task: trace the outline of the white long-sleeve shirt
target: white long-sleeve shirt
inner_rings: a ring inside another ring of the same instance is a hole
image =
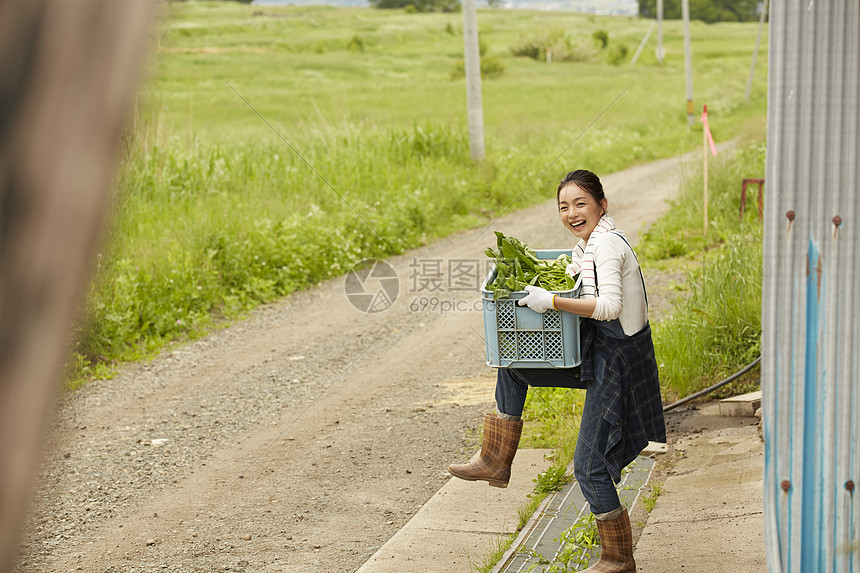
[[[634,334],[643,328],[647,322],[648,316],[644,287],[638,263],[631,249],[623,238],[612,232],[606,232],[595,239],[593,259],[596,267],[598,294],[596,298],[596,305],[592,318],[599,320],[606,321],[618,318],[626,335]]]

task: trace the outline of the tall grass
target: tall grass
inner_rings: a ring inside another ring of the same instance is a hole
[[[743,178],[760,178],[764,170],[765,146],[758,142],[746,145],[715,164],[710,176],[709,233],[705,235],[702,228],[701,175],[690,179],[668,213],[646,233],[640,247],[643,259],[675,257],[686,260],[694,266],[688,273],[689,296],[680,299],[671,318],[655,326],[654,337],[664,394],[669,398],[682,397],[697,391],[730,374],[754,359],[760,352],[761,327],[762,231],[753,197],[749,197],[743,220],[738,216],[741,182]]]
[[[702,267],[690,273],[691,294],[676,309],[671,319],[655,326],[655,345],[664,393],[670,398],[683,397],[710,385],[736,371],[759,356],[761,343],[761,309],[762,249],[760,228],[749,228],[735,235],[721,247],[707,254]]]
[[[117,197],[112,240],[101,258],[96,282],[90,296],[88,322],[77,345],[82,367],[105,359],[131,359],[156,349],[167,341],[197,333],[215,317],[228,316],[342,273],[363,258],[392,255],[484,220],[478,217],[506,208],[527,185],[529,157],[511,157],[502,162],[491,159],[476,170],[469,160],[465,132],[446,126],[427,125],[343,134],[336,147],[320,143],[301,154],[312,167],[278,143],[186,148],[169,146],[145,148],[139,139],[132,141],[119,177],[122,193]]]
[[[527,395],[523,416],[525,423],[520,447],[552,449],[554,457],[552,469],[557,472],[564,473],[573,458],[584,404],[585,391],[577,389],[535,387],[530,389]]]

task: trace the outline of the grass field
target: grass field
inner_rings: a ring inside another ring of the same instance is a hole
[[[266,16],[252,16],[259,8],[232,4],[175,3],[160,33],[153,61],[153,74],[143,94],[151,112],[159,107],[165,133],[180,136],[190,131],[206,141],[273,141],[273,135],[224,82],[228,82],[300,147],[312,144],[316,137],[356,125],[379,128],[436,122],[460,128],[465,119],[464,82],[450,80],[451,69],[463,58],[462,29],[460,14],[409,14],[399,11],[321,7],[266,7]],[[631,56],[651,22],[627,18],[587,16],[571,13],[498,11],[479,12],[480,36],[489,53],[500,56],[508,69],[499,79],[484,82],[483,91],[488,148],[548,139],[568,143],[632,81],[633,87],[572,154],[570,160],[615,133],[629,137],[668,142],[673,152],[684,135],[685,97],[681,23],[665,22],[666,55],[665,65],[657,67],[653,52],[654,37],[636,65],[607,66],[601,60],[550,65],[510,56],[510,48],[521,39],[558,29],[575,38],[590,38],[598,29],[608,32],[610,45],[627,45]],[[742,101],[756,30],[751,24],[692,24],[695,101],[709,104],[715,131],[734,130],[748,118],[762,115],[765,96],[765,73],[758,73],[751,103]],[[641,160],[661,154],[659,149],[642,150]],[[349,47],[354,37],[360,39],[364,51]]]
[[[257,7],[225,2],[164,4],[163,19],[154,37],[148,77],[141,87],[118,173],[114,223],[90,297],[88,320],[80,329],[71,378],[81,381],[104,365],[149,354],[170,341],[204,333],[214,317],[228,316],[340,273],[365,256],[387,256],[466,227],[485,224],[536,181],[514,206],[525,206],[548,196],[563,173],[575,166],[605,173],[698,147],[702,133],[687,128],[680,22],[665,23],[666,62],[656,64],[653,38],[634,68],[627,63],[650,23],[636,19],[556,13],[489,10],[478,13],[482,44],[505,67],[502,76],[482,82],[487,158],[478,165],[469,160],[464,79],[451,79],[463,52],[461,15],[328,7]],[[743,97],[756,30],[755,24],[693,24],[695,101],[708,104],[714,136],[721,142],[764,125],[766,54],[762,54],[750,102]],[[527,40],[539,43],[550,36],[567,37],[585,61],[551,63],[511,55],[511,48]],[[598,48],[591,37],[601,29],[610,37],[606,48]],[[623,47],[629,55],[618,66],[608,63]]]

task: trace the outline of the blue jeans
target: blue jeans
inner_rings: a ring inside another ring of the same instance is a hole
[[[582,491],[591,508],[592,513],[598,514],[610,512],[621,506],[618,495],[609,473],[604,457],[610,426],[603,418],[600,383],[593,380],[587,387],[585,403],[574,458],[574,473]],[[525,369],[499,368],[495,393],[497,409],[500,413],[517,417],[521,416],[529,386],[546,387],[584,388],[577,369]]]

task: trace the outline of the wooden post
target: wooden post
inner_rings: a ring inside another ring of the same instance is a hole
[[[709,177],[708,173],[709,155],[709,146],[707,129],[707,125],[703,125],[703,209],[703,226],[704,236],[707,237],[708,231],[708,181]],[[707,112],[706,104],[704,107],[703,118],[706,118]]]
[[[688,127],[692,127],[694,120],[693,89],[692,78],[692,64],[691,47],[689,25],[689,0],[682,0],[682,12],[684,32],[685,66],[686,84],[687,106],[687,119]]]
[[[465,63],[465,70],[467,97],[467,107],[470,153],[472,160],[481,161],[485,156],[483,126],[483,118],[481,88],[481,75],[477,17],[475,0],[463,0]]]

